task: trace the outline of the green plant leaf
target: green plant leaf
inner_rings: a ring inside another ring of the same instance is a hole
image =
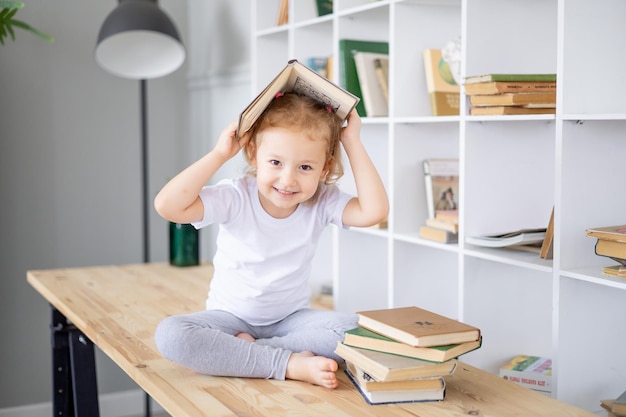
[[[23,2],[0,0],[0,7],[4,7],[0,12],[0,44],[4,45],[4,39],[10,36],[13,41],[15,41],[15,35],[13,27],[18,27],[31,33],[49,42],[53,42],[54,38],[36,29],[23,21],[13,19],[19,9],[25,6]]]

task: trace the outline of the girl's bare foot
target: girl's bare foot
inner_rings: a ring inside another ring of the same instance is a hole
[[[286,378],[289,379],[302,381],[332,389],[337,388],[338,382],[335,373],[339,367],[335,360],[321,356],[316,356],[311,352],[305,351],[298,353],[292,353],[287,364]]]
[[[249,334],[244,332],[241,332],[234,336],[236,337],[247,341],[252,343],[256,341],[256,339]]]

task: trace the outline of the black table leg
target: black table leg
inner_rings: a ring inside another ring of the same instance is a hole
[[[53,417],[99,417],[95,358],[93,343],[64,317],[56,308],[52,307],[52,319],[51,326],[52,348],[53,386]]]

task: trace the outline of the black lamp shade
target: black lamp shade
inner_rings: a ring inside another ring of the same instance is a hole
[[[184,61],[186,53],[175,26],[168,16],[159,8],[156,0],[120,0],[119,4],[107,17],[103,23],[99,33],[95,53],[95,58],[98,65],[107,71],[120,77],[136,79],[150,79],[164,76],[178,69]]]

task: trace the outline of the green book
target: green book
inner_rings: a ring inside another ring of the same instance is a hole
[[[362,98],[362,94],[359,82],[354,56],[354,52],[371,52],[385,54],[389,54],[389,46],[388,42],[378,41],[370,41],[343,39],[339,41],[339,71],[340,85],[347,90],[361,99],[356,108],[359,116],[366,117],[367,115]]]
[[[475,341],[457,344],[452,344],[443,346],[421,347],[414,347],[392,339],[369,330],[362,327],[358,327],[345,333],[345,338],[343,343],[350,346],[408,357],[434,362],[444,362],[457,357],[465,353],[478,349],[481,345],[481,339]]]
[[[540,73],[534,74],[526,73],[524,74],[485,74],[465,77],[465,83],[467,84],[485,82],[556,82],[556,74],[548,74]]]

